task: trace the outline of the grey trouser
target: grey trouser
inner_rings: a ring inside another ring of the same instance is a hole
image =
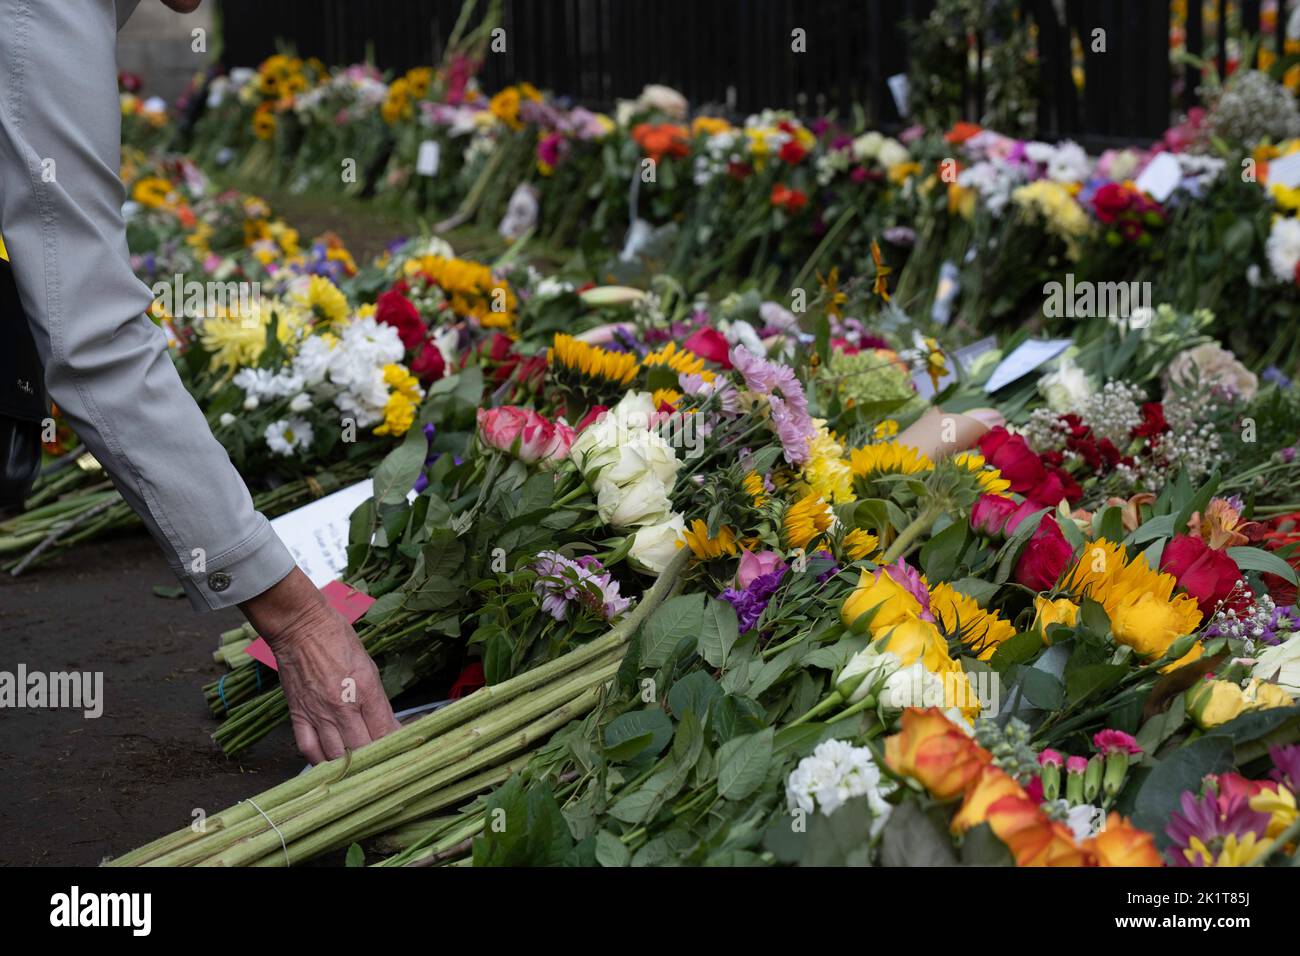
[[[121,208],[125,194],[120,179],[120,118],[115,59],[115,30],[136,5],[129,0],[0,0],[0,228],[43,365],[48,393],[157,540],[196,608],[221,608],[247,600],[286,577],[294,561],[263,516],[255,511],[247,488],[182,383],[168,355],[164,333],[144,314],[154,297],[130,268]]]

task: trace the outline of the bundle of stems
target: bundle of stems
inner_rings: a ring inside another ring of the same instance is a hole
[[[502,683],[486,687],[340,759],[325,764],[209,818],[199,833],[188,827],[110,862],[116,866],[248,865],[278,866],[296,863],[459,804],[506,779],[554,731],[597,706],[621,664],[628,640],[672,591],[690,553],[683,549],[637,605],[605,634],[583,646]]]

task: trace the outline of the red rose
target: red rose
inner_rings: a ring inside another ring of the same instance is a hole
[[[378,322],[392,326],[396,328],[405,348],[409,351],[415,349],[425,337],[426,329],[414,305],[400,292],[394,289],[380,295],[376,301],[376,318]]]
[[[996,426],[982,437],[979,442],[980,452],[992,466],[998,469],[1011,484],[1011,490],[1021,494],[1027,494],[1044,481],[1046,474],[1043,464],[1021,436],[1011,434],[1002,426]]]
[[[1213,613],[1220,602],[1226,599],[1242,576],[1240,569],[1225,552],[1212,549],[1201,537],[1184,534],[1174,536],[1166,545],[1161,556],[1160,570],[1173,575],[1182,589],[1197,599],[1202,614],[1207,616]]]
[[[1142,422],[1132,430],[1132,437],[1153,437],[1162,433],[1168,428],[1161,403],[1146,403],[1141,407]]]
[[[1021,553],[1014,575],[1017,582],[1035,591],[1045,591],[1055,586],[1073,556],[1073,549],[1051,515],[1044,515],[1039,525]]]
[[[1107,183],[1097,190],[1093,198],[1093,207],[1098,218],[1102,223],[1110,224],[1132,205],[1133,197],[1129,190],[1119,183]]]
[[[971,510],[970,520],[973,530],[989,537],[995,537],[1003,534],[1008,521],[1017,509],[1017,504],[1010,499],[990,494],[981,494]]]
[[[683,344],[684,348],[705,359],[727,369],[732,367],[729,355],[730,345],[722,334],[711,328],[704,327],[699,329],[686,339]]]
[[[778,155],[781,161],[791,165],[797,165],[807,156],[807,150],[795,140],[789,140],[782,145],[778,151]]]
[[[1082,497],[1082,489],[1068,472],[1059,468],[1052,468],[1047,470],[1043,481],[1037,486],[1026,494],[1027,499],[1039,507],[1056,507],[1063,498],[1073,504]]]
[[[580,433],[591,424],[599,419],[603,414],[609,410],[609,406],[599,405],[594,405],[578,423],[575,430],[576,432]]]
[[[417,375],[421,382],[427,385],[443,377],[446,370],[445,361],[441,351],[436,345],[426,341],[411,365],[411,370]]]

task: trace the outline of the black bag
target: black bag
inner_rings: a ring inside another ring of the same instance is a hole
[[[10,263],[0,257],[0,508],[21,505],[37,475],[41,464],[41,430],[47,411],[42,368],[25,314],[21,306]]]

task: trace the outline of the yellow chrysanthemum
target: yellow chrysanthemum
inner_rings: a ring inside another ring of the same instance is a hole
[[[733,128],[727,120],[719,117],[697,116],[692,123],[691,129],[693,135],[701,135],[712,136],[727,132]]]
[[[868,478],[881,474],[914,474],[931,470],[935,467],[929,457],[914,448],[892,441],[883,443],[868,445],[852,450],[850,454],[851,470],[854,477]]]
[[[416,377],[402,365],[393,363],[385,366],[383,370],[384,382],[392,388],[386,403],[384,421],[373,431],[377,435],[386,435],[399,436],[404,435],[414,423],[416,409],[423,394]]]
[[[639,363],[632,353],[616,352],[584,342],[566,334],[557,333],[547,355],[548,364],[554,367],[558,365],[591,379],[618,384],[625,387],[631,383],[639,369]]]
[[[879,544],[878,537],[860,528],[854,528],[845,535],[841,544],[842,553],[850,559],[855,561],[866,557],[877,551]]]
[[[951,460],[953,464],[974,474],[980,486],[981,492],[1007,498],[1010,491],[1010,482],[1001,476],[1001,472],[994,468],[986,467],[987,463],[983,456],[974,452],[964,452],[954,456]]]
[[[811,544],[829,529],[834,519],[830,507],[815,493],[810,493],[788,506],[783,517],[783,528],[787,546],[793,549],[809,550]]]
[[[720,527],[716,536],[710,537],[706,522],[696,518],[682,534],[683,539],[697,558],[704,559],[713,559],[725,555],[736,556],[739,551],[733,528],[725,525]]]
[[[835,504],[840,504],[853,501],[855,497],[853,490],[853,471],[843,457],[844,449],[827,427],[824,420],[814,418],[813,423],[817,430],[808,446],[809,456],[803,470],[804,478],[820,497]]]
[[[678,347],[675,342],[670,342],[663,347],[646,355],[642,361],[645,367],[665,366],[681,374],[698,374],[705,382],[712,382],[715,377],[714,373],[705,367],[705,360],[688,350]]]
[[[132,200],[148,208],[169,208],[173,203],[175,188],[169,180],[159,177],[152,176],[142,178],[135,183],[131,196]]]
[[[875,425],[873,429],[873,437],[875,441],[880,442],[894,438],[898,433],[899,429],[899,425],[897,421],[893,419],[885,419]]]
[[[295,302],[311,312],[317,320],[331,324],[341,323],[348,317],[349,309],[346,297],[328,278],[321,276],[311,276],[305,290],[293,297]]]
[[[1286,787],[1279,783],[1276,789],[1263,789],[1248,800],[1251,810],[1269,815],[1270,819],[1265,834],[1271,839],[1276,838],[1295,822],[1297,815],[1297,804],[1294,794]]]
[[[963,643],[972,647],[981,661],[989,659],[998,646],[1016,633],[1014,626],[997,613],[984,610],[975,599],[959,591],[946,582],[940,582],[930,590],[930,607],[936,618],[948,634],[960,636]]]
[[[763,478],[755,472],[751,471],[743,479],[742,486],[751,499],[752,503],[755,507],[762,507],[767,499],[766,491]]]
[[[1256,859],[1272,849],[1272,841],[1267,839],[1260,840],[1254,831],[1249,831],[1240,837],[1234,833],[1230,833],[1224,838],[1217,855],[1207,847],[1199,836],[1191,837],[1188,847],[1182,851],[1185,857],[1190,863],[1195,864],[1199,861],[1201,865],[1221,867],[1239,867],[1251,865]]]
[[[306,324],[306,317],[301,311],[277,299],[259,301],[247,314],[225,314],[204,319],[200,331],[200,341],[204,349],[211,354],[211,367],[232,373],[242,367],[256,365],[265,347],[267,327],[273,313],[277,319],[277,340],[285,346],[296,340]]]

